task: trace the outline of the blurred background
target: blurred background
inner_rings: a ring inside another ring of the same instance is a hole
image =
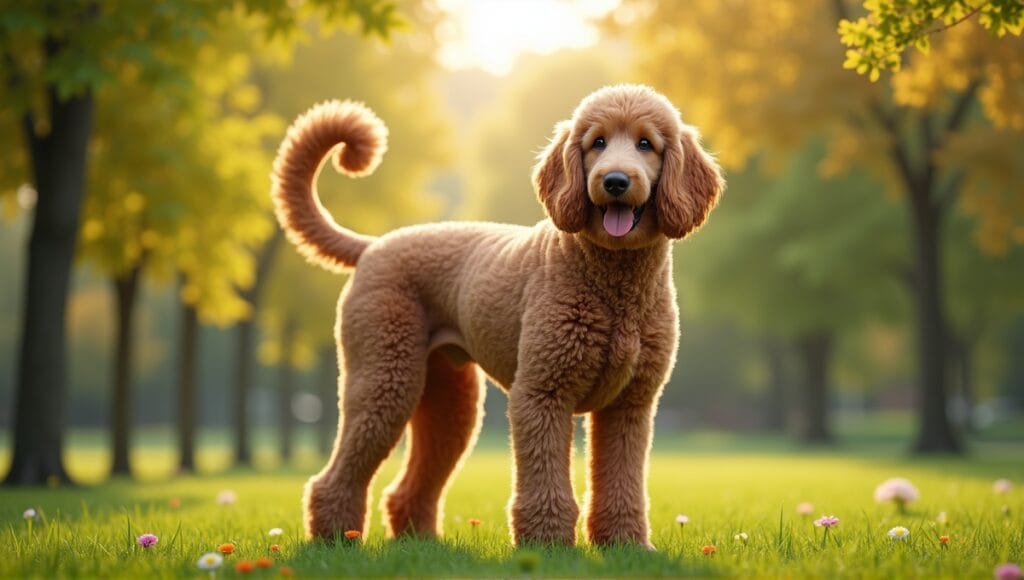
[[[375,175],[352,181],[325,170],[319,185],[323,202],[344,226],[372,235],[420,222],[469,218],[531,225],[545,216],[530,185],[531,167],[558,122],[588,93],[609,83],[646,82],[669,97],[723,165],[730,185],[704,229],[674,247],[683,334],[675,370],[660,402],[657,445],[712,449],[736,439],[778,446],[829,445],[967,454],[976,446],[1024,443],[1024,53],[1018,2],[929,2],[934,14],[867,12],[861,3],[843,0],[525,0],[169,1],[156,4],[74,0],[65,3],[0,3],[0,402],[0,467],[11,484],[70,480],[62,458],[68,449],[89,452],[92,474],[140,474],[135,464],[149,452],[167,455],[163,472],[318,463],[333,440],[337,418],[336,361],[332,337],[335,302],[346,279],[305,264],[276,227],[269,200],[270,162],[289,122],[313,103],[334,98],[364,101],[389,124],[390,149]],[[506,444],[505,396],[489,388],[483,441]],[[910,24],[886,27],[887,16]]]

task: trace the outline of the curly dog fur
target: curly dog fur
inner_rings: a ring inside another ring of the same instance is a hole
[[[653,418],[659,394],[673,366],[678,342],[678,316],[671,272],[671,240],[684,237],[702,224],[725,186],[717,166],[667,99],[645,86],[621,85],[600,89],[583,100],[569,120],[557,124],[552,142],[541,155],[533,176],[536,192],[550,218],[531,228],[487,223],[444,223],[401,228],[379,238],[362,236],[336,224],[320,204],[314,187],[321,160],[335,150],[334,167],[353,178],[374,171],[386,148],[387,128],[367,107],[351,102],[330,102],[314,106],[291,126],[274,163],[272,195],[280,224],[307,260],[334,271],[356,268],[340,297],[336,329],[339,349],[341,416],[337,440],[327,466],[308,482],[303,503],[308,536],[336,539],[341,532],[366,529],[370,482],[406,429],[410,440],[404,467],[382,501],[390,534],[438,535],[445,487],[475,441],[482,418],[483,372],[507,391],[514,457],[514,488],[508,511],[513,541],[573,544],[579,511],[570,475],[574,414],[587,414],[589,488],[585,500],[587,537],[595,544],[630,542],[650,546],[646,477]]]

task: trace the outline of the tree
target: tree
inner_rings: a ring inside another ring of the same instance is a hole
[[[1008,33],[1019,37],[1024,29],[1024,4],[1017,0],[929,0],[910,2],[903,0],[875,0],[863,2],[868,14],[852,21],[844,18],[839,22],[839,31],[843,44],[850,47],[844,67],[853,69],[862,74],[868,74],[873,81],[878,79],[883,70],[900,71],[905,51],[912,45],[926,55],[931,45],[929,37],[972,19],[999,38]]]
[[[796,436],[805,443],[826,443],[833,439],[828,413],[835,348],[843,336],[854,333],[865,321],[893,308],[897,291],[893,282],[886,283],[894,263],[899,264],[905,242],[899,237],[898,218],[885,208],[862,202],[878,185],[860,176],[824,177],[819,171],[824,152],[822,144],[811,142],[793,156],[788,164],[766,176],[756,162],[741,175],[731,178],[730,203],[723,206],[714,223],[709,223],[701,238],[681,248],[680,265],[689,277],[680,283],[695,310],[713,315],[739,317],[755,334],[786,342],[800,364],[799,394],[792,398],[791,406],[800,410]]]
[[[0,100],[18,118],[38,199],[29,247],[14,434],[14,454],[6,484],[39,484],[51,479],[69,481],[62,462],[62,436],[65,420],[65,306],[86,177],[87,149],[92,132],[96,90],[105,84],[127,63],[138,68],[140,82],[180,81],[180,72],[217,27],[219,15],[235,6],[180,0],[160,4],[99,2],[5,2],[0,16]],[[367,31],[384,35],[394,21],[393,7],[388,1],[348,0],[344,2],[320,2],[329,16],[359,20]],[[264,18],[268,32],[281,34],[294,25],[295,13],[286,0],[271,0],[237,5]]]
[[[874,170],[905,207],[913,243],[910,264],[914,282],[909,287],[916,313],[919,375],[919,428],[915,449],[922,452],[960,450],[960,444],[946,414],[945,309],[942,245],[944,225],[952,207],[975,215],[979,236],[995,238],[1004,245],[1024,239],[1019,227],[1005,227],[1005,218],[977,208],[1013,207],[1013,187],[982,191],[967,184],[983,177],[965,159],[982,147],[991,152],[990,163],[1006,166],[1020,148],[1024,115],[1018,99],[1011,98],[1024,78],[1017,65],[1020,39],[997,41],[970,24],[959,25],[937,38],[927,59],[912,57],[908,65],[877,84],[842,70],[843,55],[834,35],[835,24],[847,9],[842,1],[778,0],[771,2],[738,4],[735,10],[723,11],[715,2],[637,4],[646,10],[631,31],[645,43],[639,62],[645,77],[659,84],[683,108],[684,118],[702,127],[728,167],[742,167],[755,152],[767,157],[783,155],[813,136],[824,136],[828,147],[825,170],[838,174],[857,166]],[[986,143],[1002,142],[1002,151],[986,147]],[[694,90],[691,79],[700,79],[700,90]],[[978,100],[984,116],[975,113]]]

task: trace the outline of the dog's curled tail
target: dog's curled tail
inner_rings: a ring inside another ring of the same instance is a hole
[[[278,221],[288,237],[308,261],[332,271],[339,272],[355,266],[361,254],[374,239],[339,226],[319,201],[315,185],[321,163],[325,157],[338,147],[333,159],[334,168],[348,177],[361,177],[371,174],[379,164],[387,147],[387,127],[373,112],[362,104],[349,101],[328,101],[314,106],[296,119],[289,129],[274,161],[271,193]]]

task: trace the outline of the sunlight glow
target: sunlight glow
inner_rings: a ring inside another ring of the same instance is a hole
[[[496,75],[505,75],[510,71],[517,57],[526,52],[548,54],[564,48],[581,48],[597,42],[598,33],[592,20],[606,15],[618,4],[620,0],[438,0],[439,7],[451,17],[441,30],[441,42],[440,59],[443,65],[452,70],[479,68]]]

